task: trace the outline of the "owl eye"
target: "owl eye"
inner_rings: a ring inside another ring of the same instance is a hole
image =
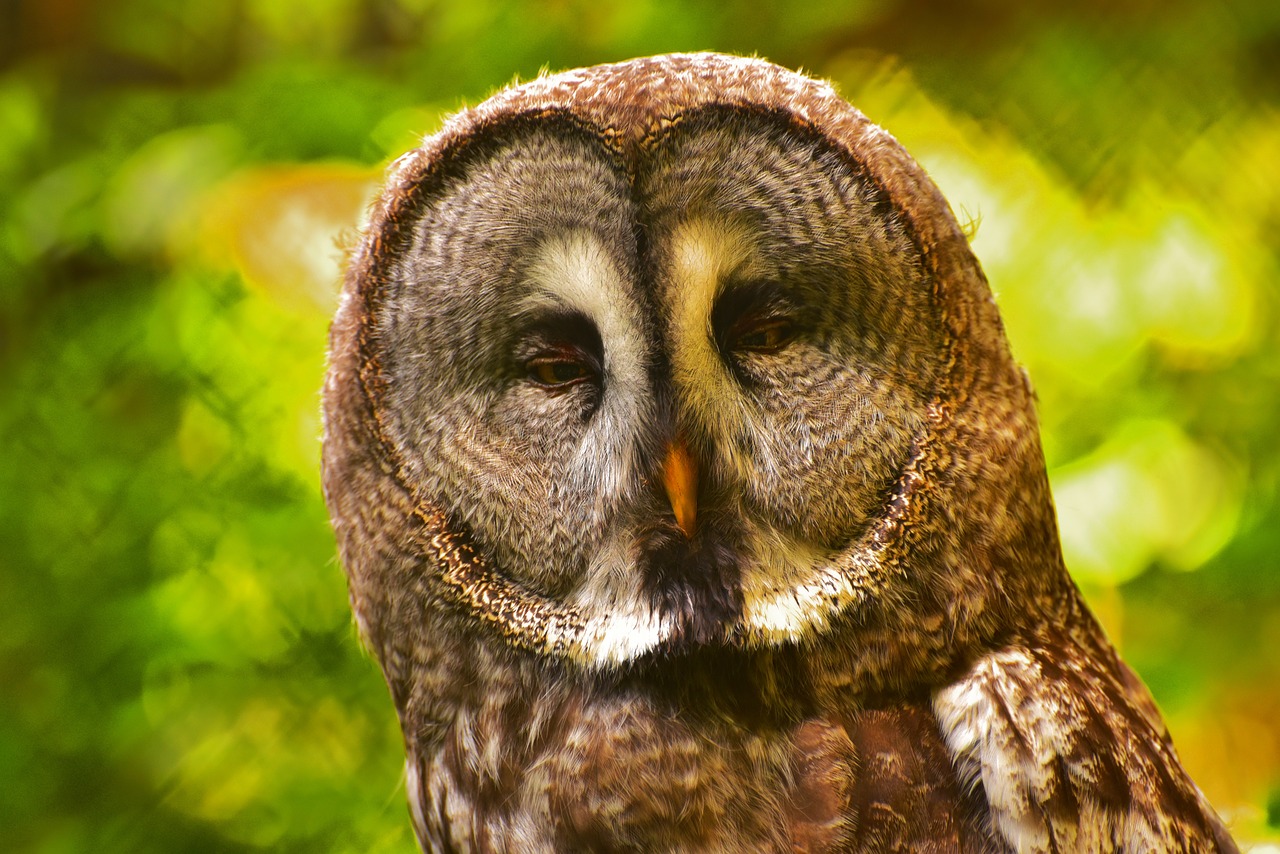
[[[536,359],[530,362],[528,366],[530,378],[539,383],[551,387],[565,386],[588,379],[590,375],[588,368],[579,362],[552,357]]]
[[[734,368],[736,357],[752,355],[772,355],[784,349],[801,334],[804,310],[790,299],[784,288],[770,281],[732,283],[713,307],[711,321],[712,331],[719,350]]]
[[[527,377],[533,382],[550,390],[562,390],[577,384],[593,380],[596,374],[590,360],[571,344],[542,352],[527,361],[526,366]]]
[[[548,392],[562,392],[579,385],[588,383],[598,388],[601,384],[603,360],[603,346],[598,332],[590,320],[578,313],[556,313],[537,319],[525,332],[514,351],[517,376],[523,374],[524,380]]]
[[[730,351],[767,354],[776,353],[792,341],[795,336],[795,326],[789,318],[776,317],[748,317],[740,319],[730,330],[728,342]]]

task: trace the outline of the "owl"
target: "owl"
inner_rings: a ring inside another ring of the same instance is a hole
[[[940,192],[896,141],[820,82],[756,59],[696,54],[661,56],[543,76],[464,111],[394,165],[347,271],[325,389],[324,488],[360,634],[383,670],[404,733],[409,810],[422,849],[433,851],[915,852],[1235,851],[1225,828],[1182,768],[1151,696],[1107,641],[1064,568],[1029,383],[1012,357],[985,277]]]

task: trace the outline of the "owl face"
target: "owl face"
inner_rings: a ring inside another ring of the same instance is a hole
[[[855,593],[843,568],[893,510],[925,434],[946,355],[940,321],[919,249],[886,195],[845,151],[786,113],[734,105],[704,104],[673,112],[638,145],[622,145],[610,130],[563,111],[505,116],[439,153],[413,213],[400,224],[403,249],[387,260],[368,333],[381,388],[377,417],[404,484],[462,533],[489,580],[573,629],[568,655],[600,667],[695,643],[770,643],[820,628]]]

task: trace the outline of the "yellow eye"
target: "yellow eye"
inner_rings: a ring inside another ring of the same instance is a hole
[[[553,387],[562,387],[588,379],[591,375],[590,370],[580,362],[559,357],[539,357],[528,362],[528,370],[530,378],[544,386]]]
[[[793,323],[784,318],[766,318],[758,321],[737,332],[733,339],[732,349],[736,351],[744,351],[760,353],[773,353],[781,349],[793,339],[794,333]]]

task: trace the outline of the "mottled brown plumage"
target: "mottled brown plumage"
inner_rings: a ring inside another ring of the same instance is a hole
[[[985,278],[938,190],[894,140],[820,83],[759,61],[706,54],[657,57],[537,79],[462,113],[394,166],[347,276],[325,393],[324,485],[362,634],[382,667],[402,721],[413,822],[424,849],[498,851],[1234,851],[1233,843],[1180,765],[1150,696],[1106,641],[1063,568],[1030,389],[1010,353]]]

